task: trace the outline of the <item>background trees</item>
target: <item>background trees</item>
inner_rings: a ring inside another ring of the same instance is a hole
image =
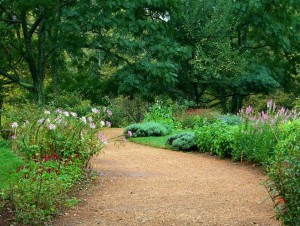
[[[299,96],[299,63],[300,59],[299,16],[300,1],[280,1],[264,0],[260,1],[218,0],[211,1],[201,0],[129,1],[71,0],[15,1],[1,0],[0,5],[0,54],[1,58],[0,73],[2,87],[13,84],[21,87],[32,95],[36,103],[42,106],[50,93],[57,95],[63,90],[80,93],[84,99],[89,99],[95,103],[101,103],[102,96],[115,96],[121,94],[133,97],[138,96],[150,101],[161,95],[180,100],[193,100],[197,106],[220,106],[224,112],[235,112],[240,109],[246,97],[259,93],[267,94],[279,88]]]

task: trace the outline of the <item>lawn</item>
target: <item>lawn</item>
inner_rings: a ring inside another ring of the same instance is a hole
[[[21,158],[16,155],[11,151],[10,147],[10,143],[5,141],[0,141],[0,181],[1,181],[0,185],[0,189],[6,187],[8,184],[8,182],[12,175],[11,173],[17,172],[16,171],[16,169],[23,163]]]

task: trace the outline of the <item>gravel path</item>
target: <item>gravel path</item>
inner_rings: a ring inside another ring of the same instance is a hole
[[[99,225],[180,225],[235,225],[239,226],[246,225],[279,225],[274,216],[272,204],[264,187],[260,185],[266,178],[257,167],[247,164],[233,163],[228,160],[222,160],[208,155],[196,153],[185,153],[147,147],[128,142],[123,146],[117,146],[110,143],[104,153],[92,159],[92,166],[101,176],[88,190],[80,192],[82,201],[80,205],[68,211],[54,221],[54,225],[63,225],[67,226],[80,225],[88,226]],[[105,133],[109,136],[115,136],[122,133],[122,129],[110,129]]]

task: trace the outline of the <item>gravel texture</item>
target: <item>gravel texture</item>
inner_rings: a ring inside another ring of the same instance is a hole
[[[263,185],[259,185],[267,178],[259,168],[250,164],[233,163],[229,160],[221,160],[216,157],[205,154],[195,153],[186,153],[148,147],[128,142],[124,145],[115,145],[111,142],[103,153],[93,158],[91,162],[92,168],[99,174],[99,178],[87,190],[81,191],[79,197],[83,201],[76,207],[67,211],[53,221],[53,225],[62,225],[66,226],[81,225],[87,226],[102,225],[108,226],[113,225],[222,225],[235,225],[239,226],[248,225],[280,225],[275,219],[271,201]],[[123,129],[109,129],[104,132],[110,137],[122,134]]]

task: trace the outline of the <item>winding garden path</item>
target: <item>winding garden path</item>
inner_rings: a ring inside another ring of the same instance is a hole
[[[272,204],[264,187],[260,185],[266,178],[257,167],[247,164],[233,163],[228,160],[222,160],[208,155],[196,153],[185,153],[160,149],[152,148],[128,142],[123,146],[117,146],[110,143],[104,153],[92,158],[92,166],[100,175],[98,180],[87,190],[81,192],[82,202],[77,206],[56,219],[53,224],[69,226],[78,225],[90,226],[97,225],[165,225],[235,225],[239,226],[246,225],[279,225],[274,218]],[[110,129],[105,132],[110,137],[122,134],[122,129]]]

